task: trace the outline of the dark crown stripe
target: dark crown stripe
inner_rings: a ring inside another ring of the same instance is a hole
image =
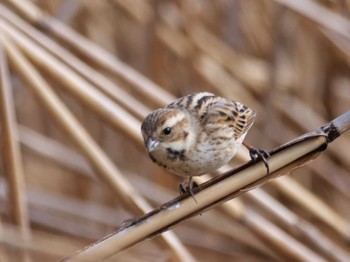
[[[206,104],[206,102],[214,96],[212,95],[208,95],[204,96],[197,100],[195,108],[196,110],[200,110],[204,104],[205,106]]]
[[[193,99],[196,94],[195,93],[190,95],[186,97],[185,96],[185,100],[186,104],[185,103],[186,108],[192,107],[191,106],[192,104],[194,99]]]

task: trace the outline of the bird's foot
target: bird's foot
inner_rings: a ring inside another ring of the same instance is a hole
[[[263,161],[264,164],[267,170],[267,174],[269,174],[269,164],[267,158],[271,157],[270,156],[270,154],[266,151],[262,149],[257,149],[253,147],[249,146],[251,147],[248,148],[251,159],[256,162],[256,161],[260,160]]]
[[[197,203],[197,202],[194,196],[192,189],[195,188],[199,188],[199,186],[196,182],[192,181],[192,177],[190,177],[189,181],[187,186],[184,186],[184,184],[180,184],[179,187],[179,191],[180,195],[187,193],[189,193],[195,202]]]

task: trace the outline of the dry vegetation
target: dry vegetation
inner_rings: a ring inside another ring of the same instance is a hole
[[[52,0],[23,1],[0,0],[1,125],[0,206],[0,261],[54,261],[72,253],[118,229],[125,220],[148,211],[175,197],[180,180],[154,165],[147,156],[143,147],[139,129],[141,120],[151,110],[168,103],[176,97],[197,91],[209,91],[243,102],[258,111],[258,117],[246,140],[252,145],[269,150],[306,132],[319,127],[350,108],[350,38],[349,1],[241,0],[175,0],[171,1],[115,0],[104,1]],[[231,201],[231,208],[212,210],[190,220],[173,229],[171,234],[145,241],[116,255],[111,261],[177,261],[181,260],[216,261],[350,261],[349,245],[350,241],[350,135],[346,134],[333,143],[324,154],[307,166]],[[239,165],[247,160],[247,152],[242,151],[231,165]]]

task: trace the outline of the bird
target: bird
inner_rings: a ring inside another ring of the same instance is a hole
[[[192,177],[201,175],[212,172],[229,162],[235,155],[242,144],[247,147],[253,160],[262,159],[268,171],[268,164],[266,158],[270,155],[264,150],[256,149],[248,144],[242,143],[252,125],[256,116],[256,111],[236,101],[221,97],[208,92],[199,92],[187,95],[178,99],[164,107],[156,110],[146,116],[141,125],[141,131],[144,141],[146,149],[151,160],[171,173],[180,176],[189,178],[187,189],[180,183],[180,193],[189,192],[193,198],[192,187],[193,189]]]

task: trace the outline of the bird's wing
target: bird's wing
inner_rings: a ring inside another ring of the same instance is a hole
[[[241,103],[222,98],[214,103],[207,111],[203,119],[205,125],[211,124],[226,125],[233,129],[234,137],[237,139],[248,131],[252,125],[254,121],[256,114],[255,110],[249,108]]]
[[[227,125],[228,127],[233,129],[234,136],[237,140],[242,135],[246,133],[252,125],[256,114],[255,111],[240,103],[227,99],[219,97],[207,92],[202,92],[198,93],[194,93],[181,98],[168,105],[167,108],[176,108],[183,110],[192,115],[204,126],[209,125],[215,129],[214,125],[218,128],[223,125]]]

